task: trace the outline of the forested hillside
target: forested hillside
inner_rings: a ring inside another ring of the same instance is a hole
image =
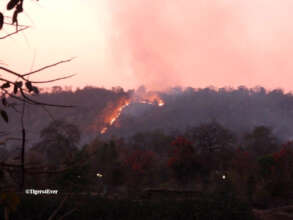
[[[242,87],[235,90],[223,89],[216,90],[209,88],[204,89],[178,88],[163,92],[147,91],[143,88],[133,91],[124,91],[120,87],[109,90],[90,87],[75,91],[56,89],[49,93],[43,93],[33,98],[48,103],[73,105],[72,109],[31,106],[26,111],[25,126],[28,132],[27,150],[25,156],[25,187],[29,189],[40,188],[58,189],[61,193],[68,193],[73,196],[88,195],[85,200],[88,205],[92,196],[125,199],[129,202],[138,199],[151,204],[161,207],[164,203],[155,203],[170,197],[170,201],[193,200],[190,204],[189,215],[206,216],[202,219],[209,219],[216,216],[227,216],[223,219],[235,218],[252,219],[252,208],[268,208],[291,204],[293,200],[292,189],[293,176],[292,171],[293,142],[289,140],[292,134],[291,123],[293,104],[292,95],[278,90],[268,92],[261,88],[249,89]],[[9,111],[9,125],[2,124],[2,130],[6,132],[8,126],[11,133],[3,139],[1,148],[2,180],[0,187],[17,188],[21,181],[19,177],[19,140],[13,138],[19,135],[17,120],[19,107],[15,102],[15,110]],[[198,212],[213,204],[212,210],[217,210],[221,207],[233,207],[228,212]],[[18,207],[16,214],[30,210],[32,205]],[[66,203],[74,208],[81,205],[72,201]],[[86,216],[86,213],[77,213],[73,216]],[[18,198],[13,193],[6,198]],[[94,207],[100,201],[96,200],[90,207]],[[106,210],[111,209],[105,205],[100,205]],[[31,202],[29,197],[25,197],[27,202]],[[8,104],[14,104],[8,99]],[[158,211],[158,215],[165,215]]]
[[[286,94],[281,90],[267,91],[262,87],[251,89],[240,87],[237,89],[232,89],[222,88],[217,90],[212,88],[197,89],[191,88],[174,88],[164,92],[155,93],[165,103],[161,107],[153,102],[146,103],[136,98],[150,93],[141,88],[136,91],[124,91],[120,88],[115,88],[111,90],[100,88],[88,87],[74,91],[64,90],[56,87],[49,93],[43,93],[38,96],[33,96],[37,100],[48,103],[72,105],[75,106],[69,109],[49,107],[30,106],[26,111],[25,123],[28,133],[28,143],[32,144],[38,142],[40,130],[47,126],[54,119],[61,119],[78,126],[81,132],[81,144],[87,142],[98,135],[106,138],[114,135],[126,137],[131,136],[138,132],[142,132],[158,130],[168,133],[179,134],[190,128],[205,122],[216,121],[225,127],[232,130],[237,134],[248,132],[254,127],[260,125],[270,127],[275,135],[284,140],[290,139],[293,135],[293,96],[290,94]],[[9,107],[10,122],[7,124],[1,123],[1,130],[9,131],[9,137],[19,137],[19,114]],[[17,141],[10,140],[7,144],[11,146],[17,145]],[[107,126],[108,130],[101,135],[102,126]],[[110,122],[113,115],[117,117],[116,121]],[[14,103],[16,110],[18,109],[17,103]],[[120,106],[125,105],[123,109]],[[121,112],[118,111],[120,107]]]

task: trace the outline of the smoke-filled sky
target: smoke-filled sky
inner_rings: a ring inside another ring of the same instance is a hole
[[[293,56],[293,1],[289,0],[278,1],[274,0],[137,0],[130,1],[118,0],[43,0],[37,1],[25,0],[24,8],[27,12],[19,17],[19,21],[31,25],[31,29],[9,39],[0,41],[0,60],[8,65],[12,70],[28,72],[32,67],[36,68],[65,59],[72,57],[78,57],[71,62],[35,76],[36,79],[48,79],[72,73],[79,74],[73,78],[62,81],[58,85],[71,85],[75,87],[82,87],[87,85],[107,87],[120,86],[127,88],[135,88],[143,84],[152,89],[162,89],[172,86],[182,86],[203,87],[212,85],[217,87],[245,85],[249,87],[260,85],[269,89],[282,88],[289,92],[293,86],[293,64],[291,60]],[[4,10],[6,1],[1,1],[0,10]],[[6,28],[5,32],[12,31]]]

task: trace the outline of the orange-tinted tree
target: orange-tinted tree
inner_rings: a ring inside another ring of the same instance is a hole
[[[168,167],[172,170],[175,177],[179,182],[184,183],[194,176],[199,168],[199,164],[196,162],[195,157],[195,152],[193,148],[192,143],[185,138],[180,136],[175,139],[171,144],[171,149],[169,155],[168,163]]]
[[[293,143],[289,142],[285,144],[284,143],[281,150],[273,154],[274,160],[275,160],[275,164],[272,168],[272,181],[270,181],[269,187],[273,194],[273,195],[280,196],[287,196],[287,192],[292,191],[293,187],[293,147],[292,149]]]
[[[128,184],[132,185],[143,184],[149,184],[153,182],[153,177],[152,175],[155,167],[156,157],[155,153],[151,151],[138,149],[129,153],[126,157],[124,161],[124,165],[128,172],[129,176],[128,180]]]

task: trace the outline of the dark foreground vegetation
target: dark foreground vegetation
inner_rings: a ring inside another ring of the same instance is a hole
[[[293,142],[280,142],[274,135],[269,128],[262,126],[255,127],[250,133],[243,134],[241,139],[237,138],[232,131],[225,128],[215,121],[188,129],[179,136],[167,135],[158,131],[139,133],[128,139],[114,138],[107,140],[96,139],[85,145],[81,149],[77,148],[79,139],[78,128],[63,121],[54,121],[48,127],[41,131],[41,140],[26,153],[27,163],[25,182],[25,189],[58,189],[59,195],[26,195],[22,193],[14,193],[20,180],[18,167],[2,167],[1,172],[1,201],[2,213],[6,208],[11,214],[11,219],[47,219],[54,213],[60,217],[65,214],[64,219],[113,219],[119,215],[119,219],[183,219],[253,219],[252,209],[265,209],[293,204],[292,190],[293,182]],[[7,164],[17,163],[17,158],[2,159]],[[189,196],[194,191],[194,196]]]
[[[217,219],[222,220],[229,219],[250,220],[254,219],[250,207],[246,204],[237,200],[234,198],[227,195],[223,196],[211,195],[213,196],[204,196],[199,200],[170,201],[166,200],[154,201],[149,201],[145,200],[141,201],[123,200],[118,199],[116,200],[106,199],[90,196],[74,196],[70,197],[70,201],[67,201],[55,217],[58,219],[69,219],[73,220],[88,219],[99,219],[110,220],[115,219],[128,220],[145,219],[149,220],[158,219],[164,219],[168,220],[175,219],[189,220],[194,219],[206,220]],[[41,197],[24,196],[16,212],[12,213],[11,219],[28,220],[48,219],[57,208],[61,200],[60,196],[56,197],[41,196]]]
[[[39,130],[39,138],[34,144],[30,142],[25,154],[25,189],[47,189],[58,190],[58,195],[25,195],[19,188],[21,177],[19,150],[5,142],[0,149],[0,188],[1,217],[9,213],[10,219],[111,219],[220,219],[253,219],[253,210],[269,209],[293,204],[293,142],[277,135],[274,127],[258,124],[242,132],[224,125],[217,117],[173,131],[149,127],[144,131],[133,129],[133,134],[117,136],[118,128],[109,128],[110,134],[102,135],[97,133],[94,139],[81,141],[85,131],[67,118],[74,117],[74,111],[87,112],[84,117],[89,121],[91,113],[86,111],[88,107],[83,109],[70,110],[68,114],[54,120]],[[175,107],[174,102],[186,96],[185,92],[172,103],[166,94],[165,105],[159,111],[157,107],[148,109],[146,115],[157,110],[159,115],[170,114],[167,110]],[[124,98],[129,94],[122,91],[106,91],[109,97]],[[191,94],[190,99],[197,92],[185,91]],[[95,96],[95,89],[87,90]],[[128,125],[122,119],[120,126]],[[202,94],[210,94],[210,90],[205,90]],[[51,95],[58,97],[63,91]],[[288,115],[291,103],[286,106]],[[75,97],[68,91],[69,96]],[[286,136],[291,135],[288,130]],[[81,98],[83,92],[79,91]],[[159,118],[153,122],[158,123]],[[238,117],[244,116],[238,113]]]

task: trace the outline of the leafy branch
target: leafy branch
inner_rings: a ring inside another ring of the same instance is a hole
[[[32,75],[64,63],[70,62],[73,58],[64,60],[40,68],[26,73],[19,73],[9,68],[0,65],[0,101],[2,102],[3,108],[0,108],[0,116],[7,124],[9,121],[9,117],[5,109],[6,108],[11,107],[19,113],[21,117],[20,119],[21,125],[21,147],[20,164],[16,165],[0,163],[0,167],[9,169],[14,168],[20,168],[21,174],[21,180],[20,189],[24,188],[25,173],[28,168],[25,162],[26,130],[24,124],[24,120],[25,108],[27,104],[39,106],[45,108],[46,106],[55,107],[69,108],[74,107],[69,105],[59,105],[48,103],[44,103],[36,100],[31,96],[35,95],[39,95],[40,91],[37,85],[39,84],[50,83],[69,78],[74,76],[73,74],[49,80],[39,81],[34,81],[27,78]],[[25,30],[29,28],[29,26],[23,25],[19,25],[18,20],[18,15],[23,12],[23,4],[24,0],[9,0],[6,6],[7,11],[13,11],[12,18],[6,16],[0,11],[0,32],[4,26],[16,26],[16,30],[13,32],[0,37],[0,40],[6,39],[19,32]],[[22,111],[18,112],[11,100],[15,100],[17,104],[22,104]],[[16,77],[15,81],[11,80],[11,77]]]

